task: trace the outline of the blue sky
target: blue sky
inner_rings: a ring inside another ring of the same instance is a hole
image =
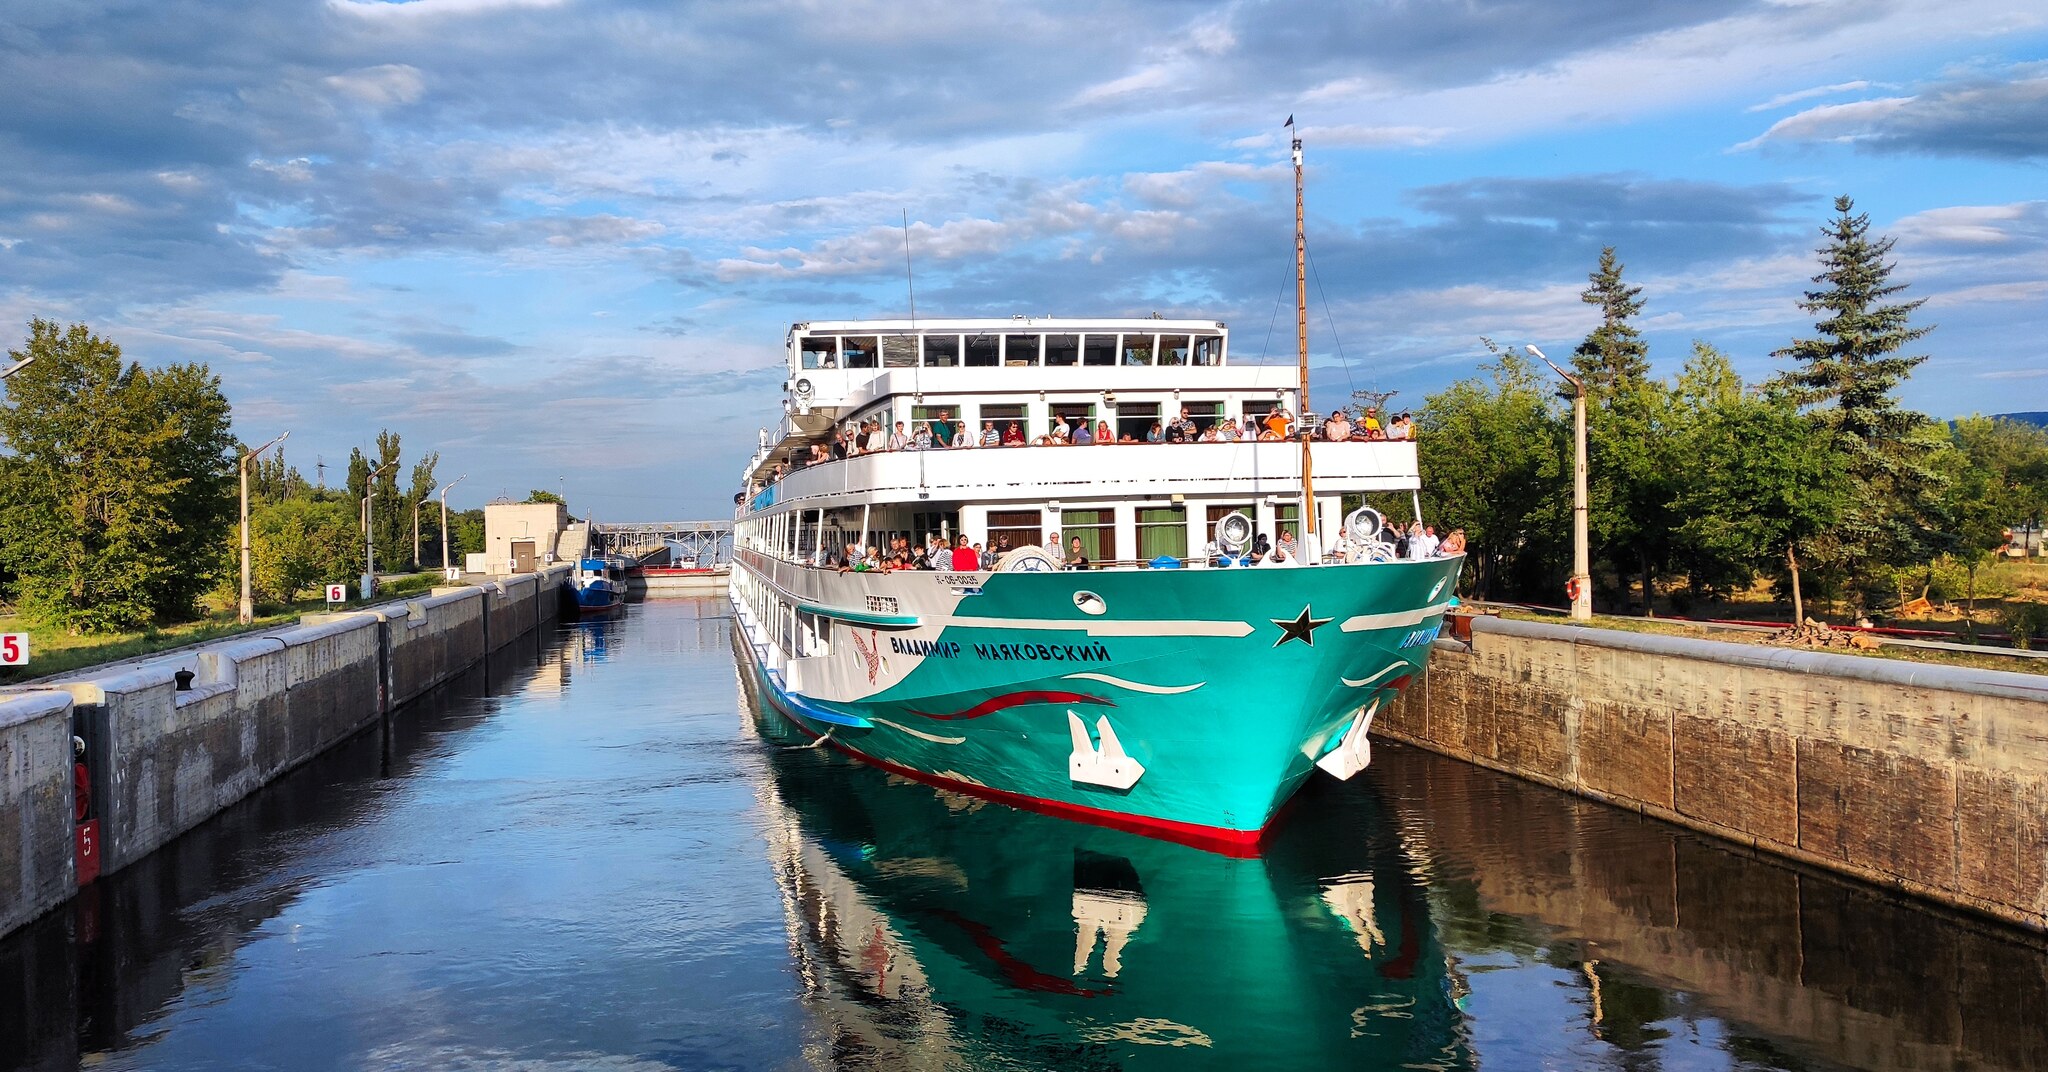
[[[1796,307],[1832,197],[1849,193],[1885,234],[1930,334],[1906,401],[1939,417],[2048,407],[2048,7],[1976,0],[1384,0],[1369,2],[816,3],[679,4],[559,0],[163,0],[8,6],[0,30],[0,320],[17,346],[32,316],[86,321],[143,361],[202,359],[222,376],[246,440],[292,430],[289,456],[310,474],[391,427],[412,451],[438,449],[461,504],[565,482],[576,510],[623,521],[723,515],[747,449],[778,404],[780,343],[791,320],[903,314],[902,218],[908,213],[920,315],[1197,315],[1230,321],[1239,359],[1292,351],[1276,302],[1291,301],[1291,187],[1282,120],[1295,115],[1308,147],[1313,288],[1312,335],[1319,400],[1374,387],[1409,405],[1476,368],[1482,336],[1567,353],[1595,322],[1579,295],[1603,245],[1612,244],[1649,303],[1643,321],[1659,372],[1674,372],[1696,338],[1724,348],[1751,379],[1773,371],[1771,352],[1812,325]]]

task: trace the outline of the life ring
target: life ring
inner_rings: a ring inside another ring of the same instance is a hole
[[[1569,601],[1575,604],[1579,599],[1581,592],[1581,587],[1577,577],[1572,577],[1567,582],[1565,586],[1565,592]]]

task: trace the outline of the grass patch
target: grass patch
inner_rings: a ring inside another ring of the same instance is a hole
[[[1739,644],[1763,645],[1768,634],[1760,631],[1710,627],[1697,623],[1672,620],[1617,617],[1597,615],[1589,622],[1572,622],[1564,615],[1503,608],[1499,616],[1516,620],[1576,625],[1627,632],[1690,637]],[[1824,650],[1837,654],[2017,672],[2048,676],[2048,660],[2000,655],[1991,650],[1982,653],[1962,652],[1891,645],[1883,645],[1874,649],[1840,648]]]
[[[30,636],[30,664],[19,667],[0,667],[0,684],[12,684],[240,634],[296,624],[301,615],[329,609],[323,598],[302,599],[288,606],[259,604],[255,620],[249,625],[240,625],[232,599],[223,606],[211,598],[205,614],[198,619],[129,632],[74,636],[59,628],[32,624],[13,614],[0,614],[0,632],[27,632]],[[440,583],[441,573],[434,571],[394,578],[384,582],[376,602],[425,591]],[[340,605],[338,609],[358,609],[369,604],[359,599]]]

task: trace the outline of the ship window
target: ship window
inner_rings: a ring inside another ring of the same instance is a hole
[[[1117,341],[1116,335],[1086,335],[1083,356],[1083,364],[1089,366],[1112,366],[1116,364]]]
[[[1152,365],[1153,346],[1156,336],[1148,335],[1122,335],[1122,365]]]
[[[1277,407],[1277,402],[1268,400],[1254,401],[1242,402],[1242,417],[1244,426],[1254,438],[1263,429],[1266,418]]]
[[[1221,365],[1223,361],[1223,339],[1219,336],[1207,336],[1199,335],[1193,337],[1193,365],[1204,366]]]
[[[966,337],[965,346],[965,365],[970,366],[995,366],[999,364],[999,340],[997,336],[985,334]]]
[[[843,346],[844,366],[848,368],[877,368],[877,341],[875,336],[861,336],[859,337],[846,337],[842,340]]]
[[[909,430],[914,440],[919,428],[939,421],[944,423],[944,429],[934,428],[934,447],[944,448],[951,445],[950,437],[961,430],[960,423],[955,418],[955,408],[948,405],[919,405],[912,408],[912,424]]]
[[[1178,366],[1188,364],[1188,355],[1189,337],[1184,335],[1163,335],[1159,337],[1158,364]]]
[[[803,368],[810,369],[837,367],[838,340],[833,337],[807,337],[801,340],[801,364]]]
[[[923,341],[924,364],[933,367],[950,367],[959,364],[960,341],[958,336],[947,335],[945,336],[926,336]]]
[[[883,367],[894,368],[904,368],[916,366],[918,358],[918,339],[914,336],[891,336],[882,339]]]
[[[1187,533],[1184,510],[1166,505],[1165,507],[1141,507],[1137,509],[1137,529],[1138,557],[1145,562],[1163,555],[1185,560],[1187,548]]]
[[[1222,403],[1215,401],[1191,401],[1181,404],[1188,413],[1198,432],[1203,432],[1220,421],[1222,416]]]
[[[1016,548],[1039,545],[1043,542],[1042,515],[1040,510],[1014,510],[1010,511],[990,511],[988,515],[988,530],[984,545],[989,554],[994,555]]]
[[[1145,403],[1118,403],[1116,410],[1116,429],[1120,439],[1127,437],[1138,442],[1147,442],[1151,426],[1160,421],[1160,405],[1155,402]]]
[[[1004,339],[1004,363],[1009,366],[1037,365],[1039,363],[1040,335],[1006,335]]]
[[[1114,511],[1110,509],[1067,509],[1061,517],[1063,536],[1070,540],[1076,537],[1080,538],[1084,554],[1098,567],[1116,559]],[[1062,556],[1072,553],[1068,546],[1062,548]]]
[[[913,539],[920,547],[929,537],[936,536],[945,538],[950,546],[959,531],[959,521],[958,510],[933,512],[917,512],[912,514]]]
[[[1045,339],[1044,363],[1048,366],[1073,366],[1079,363],[1079,347],[1080,337],[1076,335],[1047,335]]]
[[[1009,424],[1013,421],[1017,423],[1027,442],[1031,439],[1032,430],[1026,418],[1025,406],[1020,404],[1015,405],[1007,404],[1002,405],[986,404],[980,407],[980,419],[985,427],[993,427],[999,435],[1005,434]]]
[[[1095,406],[1091,403],[1053,402],[1049,407],[1054,418],[1066,424],[1070,435],[1074,432],[1077,422],[1087,425],[1092,437],[1095,430]]]

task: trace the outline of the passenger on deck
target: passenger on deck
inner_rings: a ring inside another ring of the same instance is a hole
[[[1107,420],[1098,422],[1094,435],[1095,444],[1103,444],[1114,443],[1118,440]]]
[[[1151,443],[1159,443],[1164,442],[1165,437],[1161,422],[1154,421],[1150,427],[1146,435],[1146,442]]]
[[[888,450],[893,451],[901,451],[909,448],[911,441],[907,434],[904,422],[898,420],[894,425],[894,431],[888,441]]]
[[[960,572],[973,572],[979,570],[979,560],[976,550],[964,532],[958,539],[951,561],[951,569]]]
[[[1265,422],[1267,429],[1274,433],[1276,439],[1287,439],[1291,433],[1293,422],[1292,416],[1283,405],[1274,409],[1267,417]]]
[[[1069,434],[1067,426],[1063,420],[1055,419],[1052,423],[1051,430],[1044,439],[1054,445],[1069,445]]]
[[[1077,422],[1072,435],[1072,444],[1077,445],[1091,445],[1095,442],[1094,437],[1089,425],[1084,419]]]
[[[1357,431],[1367,440],[1376,440],[1384,438],[1382,425],[1375,407],[1367,406],[1363,412]]]
[[[1275,564],[1296,562],[1298,553],[1294,535],[1291,529],[1283,528],[1278,543],[1275,548],[1272,556],[1272,560]]]
[[[1340,442],[1349,441],[1352,430],[1352,426],[1345,409],[1337,408],[1325,424],[1324,433],[1324,438],[1330,441]]]
[[[1393,440],[1405,441],[1414,439],[1414,425],[1409,413],[1403,412],[1393,420],[1388,430],[1388,439]]]
[[[1044,546],[1046,551],[1055,558],[1059,558],[1062,553],[1062,545],[1059,530],[1052,530],[1046,540]]]
[[[934,437],[930,423],[919,424],[912,441],[912,449],[927,450],[934,448]]]
[[[1217,440],[1223,442],[1237,442],[1241,437],[1241,432],[1235,418],[1226,418],[1216,426]]]
[[[1002,446],[1021,446],[1026,444],[1026,438],[1017,422],[1011,421],[1003,432],[1002,439]]]
[[[941,448],[953,445],[955,436],[957,430],[949,419],[947,410],[939,409],[927,425],[933,444]]]
[[[978,445],[985,447],[991,447],[998,446],[1001,442],[1000,434],[993,424],[983,424]]]
[[[1449,556],[1462,553],[1466,550],[1466,541],[1465,530],[1461,528],[1454,528],[1438,547],[1437,552],[1441,556]]]
[[[1090,568],[1090,562],[1084,551],[1080,537],[1076,536],[1071,538],[1069,551],[1066,561],[1067,568],[1071,570],[1086,570]]]
[[[1165,438],[1167,442],[1181,443],[1194,441],[1198,433],[1187,406],[1181,406],[1178,417],[1167,426]]]

